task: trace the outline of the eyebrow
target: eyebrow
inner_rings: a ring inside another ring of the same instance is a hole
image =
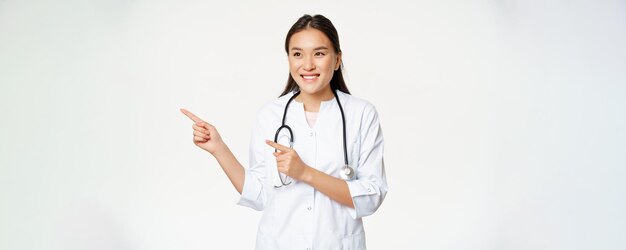
[[[324,46],[322,46],[314,48],[314,50],[328,50],[328,48]],[[296,47],[294,47],[290,50],[297,50],[302,51],[303,49]]]

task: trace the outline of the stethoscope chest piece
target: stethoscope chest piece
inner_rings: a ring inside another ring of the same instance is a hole
[[[346,165],[341,169],[339,174],[341,178],[341,179],[346,180],[351,180],[354,178],[355,174],[355,172],[350,166]]]

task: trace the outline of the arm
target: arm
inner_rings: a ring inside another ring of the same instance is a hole
[[[308,184],[326,195],[330,198],[342,204],[351,208],[354,208],[351,195],[346,181],[329,175],[311,167],[305,164],[294,149],[274,142],[266,139],[266,144],[280,151],[274,153],[277,163],[278,170],[297,180],[302,181]]]
[[[341,204],[354,209],[354,206],[350,192],[346,181],[329,175],[316,169],[307,166],[303,174],[301,181],[305,182],[319,191],[326,195],[333,200],[337,201]]]
[[[216,128],[185,109],[181,109],[181,112],[191,119],[195,123],[191,126],[194,130],[194,135],[193,142],[199,147],[212,154],[216,159],[236,190],[241,194],[245,177],[244,172],[244,168],[232,153],[228,147],[223,141]]]
[[[235,188],[240,194],[242,193],[245,177],[245,170],[241,164],[236,158],[232,152],[225,143],[219,147],[219,149],[212,153],[220,165],[222,169],[229,179],[232,184]]]
[[[359,142],[360,146],[358,153],[358,162],[356,172],[356,179],[347,182],[354,205],[354,209],[350,209],[350,215],[355,219],[373,214],[381,205],[388,191],[383,157],[384,147],[384,140],[377,113],[374,107],[370,104],[365,107],[362,118]]]

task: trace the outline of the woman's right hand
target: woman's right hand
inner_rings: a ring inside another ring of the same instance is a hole
[[[194,144],[212,154],[214,154],[216,151],[225,146],[223,141],[216,128],[210,124],[204,121],[190,112],[184,109],[180,109],[181,112],[192,120],[195,123],[192,125],[193,131],[193,140]]]

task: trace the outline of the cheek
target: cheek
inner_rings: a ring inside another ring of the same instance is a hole
[[[337,69],[339,65],[339,63],[337,59],[334,59],[333,63],[332,64],[333,71]]]
[[[299,81],[298,74],[299,65],[295,62],[291,60],[289,60],[289,71],[292,78],[297,82]]]
[[[334,59],[327,59],[329,60],[324,60],[322,64],[324,69],[325,69],[330,72],[334,71],[335,69],[335,63]]]
[[[298,62],[294,60],[289,60],[288,63],[289,63],[289,67],[292,72],[297,71],[297,70],[299,67],[300,66]]]

